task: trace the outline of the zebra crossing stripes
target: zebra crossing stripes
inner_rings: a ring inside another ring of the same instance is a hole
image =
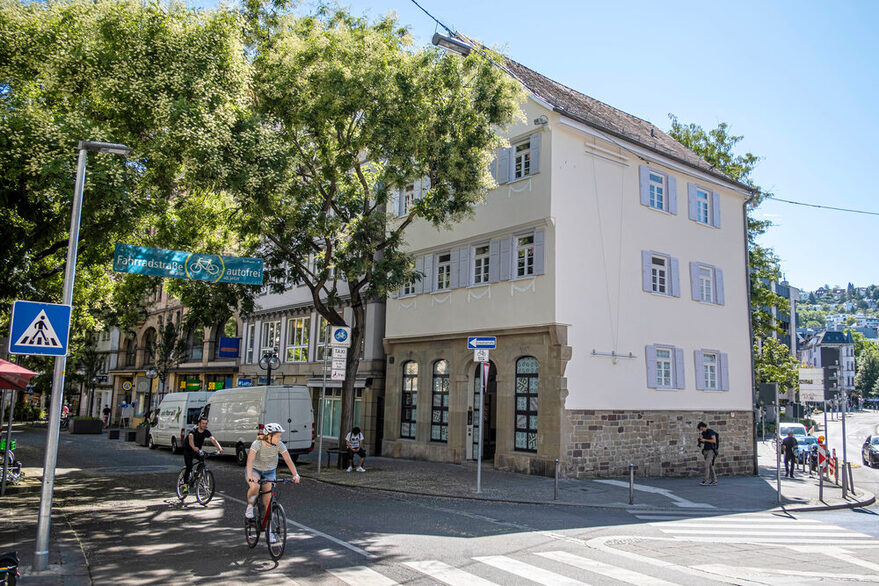
[[[397,582],[388,578],[376,571],[366,566],[357,566],[348,568],[330,569],[329,572],[342,581],[353,586],[396,586]]]
[[[405,565],[421,573],[451,586],[494,586],[495,583],[460,569],[436,560],[428,560],[417,562],[406,562]]]
[[[472,559],[501,570],[546,586],[581,586],[586,583],[572,579],[557,573],[534,566],[506,556],[480,556]]]
[[[674,583],[623,568],[579,556],[563,551],[555,551],[553,552],[539,552],[537,555],[595,573],[623,582],[640,586],[644,585],[665,586],[675,586]]]

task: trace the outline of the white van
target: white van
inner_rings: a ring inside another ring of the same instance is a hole
[[[234,449],[237,462],[242,466],[246,464],[247,451],[264,424],[279,423],[285,430],[281,437],[294,461],[302,454],[311,452],[314,445],[314,419],[310,392],[306,386],[279,386],[241,387],[212,392],[204,408],[204,413],[209,419],[208,429],[224,449]]]
[[[150,429],[149,440],[150,449],[162,446],[171,448],[173,454],[182,449],[185,433],[197,425],[199,416],[211,393],[212,392],[174,392],[166,395],[159,406],[158,423]]]
[[[799,436],[801,437],[809,435],[804,425],[792,422],[786,423],[783,422],[778,424],[778,431],[781,438],[787,437],[789,431],[793,431],[795,437]]]

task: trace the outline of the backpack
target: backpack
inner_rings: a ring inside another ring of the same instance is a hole
[[[715,452],[719,452],[719,446],[720,434],[716,432],[715,433],[715,443],[713,448]]]

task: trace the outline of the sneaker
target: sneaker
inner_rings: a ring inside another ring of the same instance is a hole
[[[346,471],[347,472],[351,472],[353,468],[351,467],[353,466],[349,466]]]
[[[711,484],[708,482],[703,480],[703,481],[700,482],[700,485],[705,486],[707,486]]]
[[[269,543],[273,544],[278,543],[279,540],[278,539],[275,535],[274,533],[270,532],[269,535]]]
[[[247,505],[245,513],[245,518],[249,519],[253,519],[254,517],[254,509],[253,505]]]
[[[359,472],[365,472],[365,469],[361,466],[359,466],[356,470]]]
[[[709,483],[709,486],[716,486],[718,484],[717,481],[712,481],[714,482]]]
[[[189,491],[189,487],[188,485],[184,485],[181,492],[186,495]]]

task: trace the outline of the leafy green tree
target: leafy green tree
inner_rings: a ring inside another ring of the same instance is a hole
[[[519,86],[476,51],[464,58],[434,49],[413,49],[408,33],[390,16],[372,23],[341,11],[322,9],[314,16],[279,18],[258,37],[254,53],[254,117],[241,123],[228,184],[248,222],[247,232],[260,235],[274,292],[302,285],[309,290],[317,312],[333,325],[345,325],[338,313],[347,301],[353,311],[352,348],[359,348],[364,334],[366,304],[416,278],[410,256],[403,251],[405,231],[418,218],[442,228],[468,215],[493,183],[488,171],[493,151],[503,143],[494,130],[512,120],[521,96]],[[388,205],[395,190],[424,177],[431,188],[400,220],[389,218]],[[353,386],[360,353],[349,352],[342,398],[341,435],[353,424]]]
[[[100,371],[101,363],[103,356],[97,349],[97,341],[94,335],[89,334],[81,342],[77,351],[73,356],[73,364],[75,364],[75,371],[69,375],[72,383],[73,382],[85,385],[87,392],[87,408],[86,415],[91,416],[95,382],[95,378]]]
[[[751,187],[754,193],[749,210],[755,209],[770,194],[757,186],[750,176],[760,158],[749,152],[743,155],[735,154],[735,147],[744,137],[730,134],[727,123],[721,123],[714,129],[707,132],[699,125],[681,123],[675,116],[670,114],[671,124],[670,135],[731,179]],[[788,304],[786,300],[771,291],[768,282],[782,280],[779,260],[772,249],[759,244],[758,239],[771,225],[769,221],[756,220],[749,212],[747,220],[748,247],[750,278],[751,315],[754,338],[767,338],[781,330],[768,309],[775,307],[783,314],[788,314]]]
[[[20,298],[54,302],[60,298],[66,255],[78,140],[99,140],[124,143],[135,149],[127,160],[115,155],[89,154],[75,294],[74,329],[103,327],[101,323],[89,323],[87,315],[98,315],[117,286],[116,279],[107,271],[116,241],[136,242],[164,219],[170,202],[205,196],[223,174],[221,153],[229,149],[238,115],[249,105],[250,66],[244,54],[241,18],[229,10],[202,11],[186,9],[182,3],[160,4],[126,0],[57,0],[23,3],[17,0],[0,0],[0,267],[5,277],[0,283],[0,323],[8,320],[9,301]]]
[[[786,393],[789,390],[797,390],[799,382],[799,361],[790,354],[790,348],[786,345],[779,342],[773,337],[758,339],[755,343],[753,349],[755,360],[755,374],[757,383],[778,382],[779,394],[784,393],[788,399],[791,400],[795,397]]]
[[[801,309],[797,311],[797,321],[799,327],[815,327],[817,328],[824,327],[826,322],[825,318],[827,313],[819,310],[809,310]]]
[[[855,386],[856,392],[865,397],[877,395],[877,384],[879,384],[879,349],[877,349],[871,344],[872,348],[856,358],[856,365]]]
[[[186,354],[186,338],[179,324],[169,321],[161,327],[157,333],[153,355],[152,365],[155,369],[160,383],[159,396],[166,392],[166,383],[171,371],[182,361]],[[152,402],[147,402],[148,410]]]

